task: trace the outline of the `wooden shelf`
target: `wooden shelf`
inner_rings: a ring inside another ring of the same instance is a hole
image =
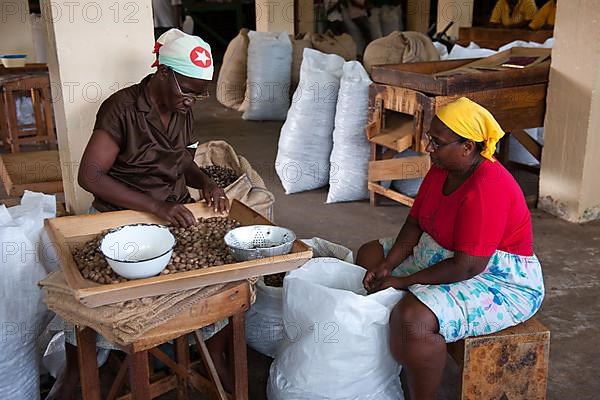
[[[386,128],[382,129],[381,133],[371,138],[370,141],[377,144],[398,152],[404,151],[412,147],[414,135],[414,118],[408,115],[404,115],[397,113],[395,113],[386,118]]]

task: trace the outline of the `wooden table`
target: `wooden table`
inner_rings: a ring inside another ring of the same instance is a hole
[[[210,399],[226,400],[228,397],[223,388],[211,358],[202,339],[196,332],[201,328],[228,317],[233,331],[233,354],[234,392],[231,399],[240,400],[248,400],[247,358],[244,315],[250,305],[250,293],[249,284],[245,281],[231,283],[215,294],[199,302],[190,309],[166,323],[151,330],[133,343],[119,343],[116,339],[113,343],[127,354],[126,362],[120,368],[109,392],[107,399],[121,399],[144,400],[152,399],[176,388],[178,400],[188,399],[190,387],[209,395]],[[102,334],[108,341],[115,337],[108,327],[97,332],[84,326],[77,326],[78,356],[83,400],[101,400],[99,372],[96,362],[96,333]],[[210,374],[210,380],[193,370],[190,360],[188,338],[189,333],[195,335],[197,345],[206,369]],[[150,354],[168,367],[171,373],[151,383],[151,374],[148,361]],[[162,344],[174,340],[176,349],[176,361],[170,358],[157,347]],[[118,397],[128,373],[129,377],[130,394]]]
[[[367,137],[371,144],[371,158],[368,169],[368,183],[371,205],[377,206],[382,196],[411,207],[415,199],[381,185],[381,181],[424,177],[430,166],[429,156],[425,151],[427,144],[424,134],[429,130],[431,122],[439,108],[461,97],[466,96],[491,111],[505,131],[514,134],[533,153],[541,154],[541,145],[536,147],[534,139],[526,140],[528,136],[523,129],[543,126],[546,103],[546,95],[550,61],[545,62],[525,69],[489,70],[442,76],[438,74],[484,61],[458,60],[379,66],[373,67],[372,78],[375,83],[371,85],[369,95],[369,120],[366,131]],[[503,164],[508,162],[508,134],[501,142],[502,151],[498,157]],[[396,159],[395,155],[409,149],[421,153],[416,156]],[[509,54],[500,53],[489,58],[498,61],[517,50],[511,50]],[[550,50],[542,49],[533,52],[542,52]]]

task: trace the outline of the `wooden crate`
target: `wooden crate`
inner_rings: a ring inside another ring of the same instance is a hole
[[[428,94],[447,96],[471,92],[545,83],[549,80],[550,59],[532,66],[520,69],[506,67],[494,69],[506,61],[512,56],[523,56],[549,57],[552,50],[543,48],[513,48],[486,58],[413,63],[375,66],[372,71],[372,78],[374,82],[411,89]]]
[[[7,194],[10,196],[22,196],[25,190],[47,193],[59,193],[63,192],[63,188],[61,168],[58,151],[50,150],[51,151],[28,152],[0,155],[0,176]]]
[[[57,251],[64,278],[78,300],[90,308],[132,299],[170,293],[220,283],[236,281],[258,276],[289,271],[301,266],[312,257],[312,250],[300,241],[296,241],[290,254],[268,258],[218,266],[203,269],[153,277],[114,284],[101,285],[82,277],[71,254],[71,249],[81,245],[104,230],[132,223],[165,223],[151,214],[134,211],[120,211],[116,212],[64,217],[46,220],[46,225],[51,239]],[[234,199],[229,216],[239,221],[244,225],[271,224],[268,220]],[[219,216],[203,203],[194,203],[187,206],[197,218]]]
[[[475,42],[482,48],[498,49],[504,45],[517,40],[529,41],[542,43],[553,36],[553,30],[535,30],[523,29],[501,28],[475,27],[461,27],[459,30],[459,37],[458,44],[466,46],[471,42]]]
[[[376,206],[382,196],[411,207],[415,199],[382,186],[380,181],[411,179],[425,176],[429,168],[429,157],[426,153],[427,142],[425,136],[437,111],[447,104],[463,96],[467,97],[489,109],[507,133],[515,132],[515,137],[538,159],[542,149],[528,138],[523,129],[543,126],[549,68],[549,60],[521,69],[498,67],[513,55],[529,55],[544,58],[550,54],[548,49],[521,48],[499,53],[493,56],[474,60],[442,61],[374,67],[372,76],[374,81],[369,90],[369,118],[366,130],[367,139],[371,142],[371,155],[368,172],[368,186],[371,204]],[[397,159],[392,156],[409,149],[423,154],[419,156]],[[502,163],[508,161],[508,144],[500,147],[502,151],[498,157]],[[507,134],[502,142],[507,144]]]
[[[461,400],[499,399],[522,400],[546,400],[546,392],[549,361],[550,331],[533,317],[526,322],[490,335],[471,337],[448,345],[448,351],[455,360],[461,370]]]

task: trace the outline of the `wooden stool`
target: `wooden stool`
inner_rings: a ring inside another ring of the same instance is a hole
[[[120,367],[106,400],[122,399],[143,400],[153,399],[176,388],[178,400],[188,399],[190,386],[209,395],[211,399],[227,400],[225,399],[248,400],[247,361],[244,314],[250,305],[250,288],[246,280],[229,284],[219,292],[199,302],[190,309],[164,324],[149,331],[133,343],[120,345],[108,328],[97,332],[123,350],[127,355],[127,361]],[[208,351],[198,330],[225,318],[229,318],[233,333],[233,352],[234,392],[232,397],[228,397],[223,388]],[[96,332],[90,328],[77,326],[78,357],[83,400],[101,400],[99,373],[96,363]],[[211,375],[210,381],[193,370],[190,361],[188,339],[190,333],[194,335],[206,369]],[[149,354],[161,360],[173,373],[150,383],[151,377],[148,358]],[[173,360],[156,347],[171,340],[175,341],[177,361]],[[126,379],[127,369],[129,373],[130,394],[118,397],[119,392]]]
[[[47,72],[40,73],[29,72],[23,73],[0,75],[0,87],[1,91],[0,102],[0,134],[6,148],[13,152],[20,152],[20,144],[33,143],[42,143],[47,144],[49,149],[55,149],[57,141],[54,126],[49,77]],[[28,93],[31,98],[35,120],[34,125],[19,126],[17,121],[16,100],[16,95]]]
[[[448,344],[448,351],[461,369],[460,400],[470,400],[494,399],[501,400],[539,400],[546,399],[546,392],[549,358],[550,332],[540,322],[532,318],[525,322],[493,334],[467,338],[457,342]]]

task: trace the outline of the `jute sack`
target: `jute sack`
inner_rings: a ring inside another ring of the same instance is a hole
[[[439,61],[439,55],[432,42],[427,36],[419,32],[400,32],[396,31],[382,38],[377,39],[371,42],[364,51],[363,64],[370,75],[373,66],[378,65],[408,63],[427,61]]]
[[[222,66],[218,75],[216,96],[218,101],[225,106],[237,110],[241,105],[245,97],[246,85],[247,64],[248,46],[249,42],[248,35],[248,29],[242,28],[239,33],[229,44],[224,55]]]
[[[345,33],[336,37],[330,30],[325,33],[323,34],[306,34],[304,38],[306,40],[310,40],[313,48],[318,50],[326,54],[335,54],[341,56],[346,61],[355,60],[357,53],[357,46],[351,35]]]
[[[252,167],[245,157],[237,154],[232,146],[224,141],[210,141],[201,145],[197,148],[194,160],[197,165],[201,167],[205,167],[211,165],[215,165],[233,169],[239,177],[236,181],[231,184],[224,189],[226,194],[230,200],[236,199],[273,222],[273,206],[275,199],[274,195],[268,190],[262,178]],[[193,198],[197,200],[201,197],[198,190],[193,188],[188,188]]]
[[[132,343],[145,333],[179,315],[200,301],[214,294],[226,285],[220,284],[181,291],[169,294],[140,298],[93,308],[89,308],[76,300],[68,286],[61,271],[56,271],[38,283],[44,290],[44,301],[50,310],[57,312],[64,320],[74,325],[80,325],[92,327],[99,331],[104,329],[108,341],[122,345],[126,345]]]

